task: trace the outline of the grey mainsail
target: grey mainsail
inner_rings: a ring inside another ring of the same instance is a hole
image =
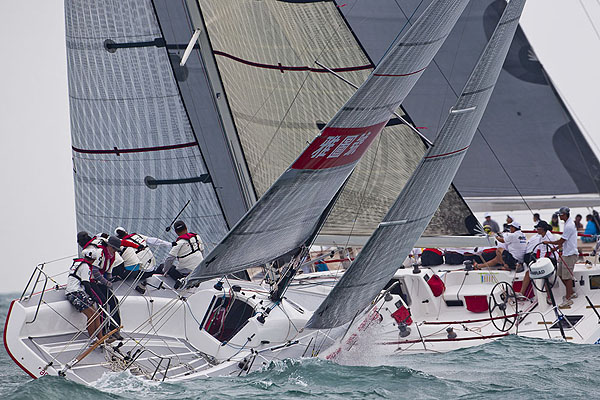
[[[69,91],[77,225],[79,230],[111,232],[117,226],[154,236],[165,237],[165,228],[187,201],[192,200],[181,217],[203,237],[209,249],[229,230],[211,176],[203,159],[198,140],[191,127],[179,93],[163,37],[150,0],[118,0],[90,1],[66,0],[65,5]]]
[[[435,54],[449,33],[468,1],[435,1],[405,34],[395,42],[392,49],[363,84],[295,161],[219,244],[192,273],[188,278],[189,282],[210,277],[236,272],[246,268],[263,264],[287,254],[296,254],[312,241],[333,201],[348,178],[361,156],[386,124]]]
[[[514,201],[507,199],[498,205],[502,211],[514,207],[521,208],[525,206],[519,195],[539,197],[531,203],[531,207],[548,207],[542,199],[558,195],[583,195],[597,192],[600,185],[600,165],[596,157],[558,95],[520,26],[516,33],[497,83],[494,95],[478,128],[486,139],[477,133],[454,182],[461,194],[470,198],[468,203],[473,207],[491,207],[500,197],[516,197]],[[506,0],[480,0],[469,4],[442,50],[435,56],[436,65],[428,69],[402,105],[421,131],[433,141],[443,120],[442,115],[456,100],[454,91],[458,92],[476,61],[478,52],[485,46],[507,4]],[[417,17],[431,0],[381,0],[373,3],[356,0],[345,0],[346,5],[340,9],[367,52],[374,60],[378,60],[396,35],[397,20],[405,23],[412,13]]]
[[[430,148],[391,209],[361,252],[307,324],[308,328],[323,329],[336,327],[348,322],[369,304],[394,274],[428,224],[456,173],[472,140],[487,105],[518,24],[526,0],[511,0],[504,12],[490,40],[458,99],[437,136],[434,147]]]

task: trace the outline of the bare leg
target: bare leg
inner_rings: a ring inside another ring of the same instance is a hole
[[[479,264],[480,263],[475,263],[475,268],[482,269],[480,268],[485,268],[499,264],[503,264],[502,257],[502,253],[503,249],[499,248],[496,251],[496,255],[492,260]]]
[[[573,289],[573,280],[571,279],[562,279],[561,277],[561,279],[564,284],[566,288],[566,298],[569,299],[570,299],[574,292]]]
[[[99,315],[95,315],[95,310],[91,307],[83,310],[84,315],[86,315],[88,321],[87,324],[87,330],[90,338],[92,338],[94,333],[98,330],[99,326],[100,326]],[[97,334],[97,338],[99,339],[102,337],[102,333],[99,331]]]
[[[530,278],[529,271],[526,271],[525,275],[522,282],[522,286],[520,290],[520,294],[524,295],[525,297],[525,293],[530,283]]]

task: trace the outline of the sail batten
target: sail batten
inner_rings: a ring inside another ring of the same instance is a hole
[[[324,214],[364,153],[390,119],[437,51],[450,31],[467,4],[467,0],[435,1],[397,43],[414,43],[418,46],[396,46],[388,53],[369,77],[301,154],[190,276],[189,281],[227,274],[271,261],[285,254],[296,252],[303,246],[307,246],[321,226]],[[281,5],[273,2],[272,14]],[[294,3],[285,5],[297,9],[301,4]],[[262,4],[252,4],[251,8],[261,8]],[[309,76],[300,84],[299,89],[308,81]],[[283,115],[288,115],[292,108],[288,107]]]
[[[337,327],[350,321],[369,304],[392,277],[425,229],[451,183],[471,142],[491,95],[491,89],[496,82],[518,24],[525,0],[510,0],[490,40],[452,110],[460,111],[449,114],[436,139],[435,146],[431,147],[381,224],[335,287],[316,311],[306,326],[310,328],[323,329]]]

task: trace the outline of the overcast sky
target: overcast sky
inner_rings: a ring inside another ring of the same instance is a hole
[[[21,292],[35,264],[76,254],[73,178],[70,147],[63,4],[62,0],[25,0],[17,1],[1,0],[0,5],[0,54],[0,122],[2,142],[0,149],[0,180],[3,190],[0,199],[0,240],[2,252],[2,276],[0,280],[0,292]],[[600,25],[600,4],[597,0],[529,0],[523,19],[525,30],[536,48],[536,52],[578,118],[585,122],[585,131],[598,137],[600,127],[597,95],[600,91],[600,81],[598,77],[600,50]],[[65,270],[71,262],[49,264],[51,271]],[[587,15],[596,23],[591,24]],[[591,93],[593,101],[588,101]]]

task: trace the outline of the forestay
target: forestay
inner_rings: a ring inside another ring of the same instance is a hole
[[[189,281],[230,273],[269,262],[285,254],[295,254],[304,246],[309,245],[320,227],[331,204],[361,156],[388,121],[431,60],[447,36],[466,5],[468,0],[439,1],[432,4],[406,34],[394,43],[392,49],[365,82],[297,159],[195,270],[189,277]]]
[[[320,329],[333,328],[348,322],[359,312],[364,309],[391,278],[425,229],[451,183],[470,144],[490,97],[518,23],[525,0],[511,0],[500,20],[490,40],[456,103],[438,134],[435,146],[429,150],[391,209],[359,255],[309,321],[307,327]]]

